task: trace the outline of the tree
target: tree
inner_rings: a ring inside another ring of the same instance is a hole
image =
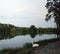
[[[16,34],[16,28],[14,26],[11,30],[12,37],[13,36],[17,35]]]
[[[29,34],[30,34],[33,39],[37,33],[37,30],[35,26],[34,25],[31,25],[30,29],[29,27]]]
[[[57,26],[57,34],[60,34],[60,0],[47,0],[46,8],[48,9],[48,14],[46,16],[46,20],[47,22],[50,18],[54,18]]]
[[[36,33],[37,31],[36,27],[33,25],[32,24],[29,30],[31,33]]]

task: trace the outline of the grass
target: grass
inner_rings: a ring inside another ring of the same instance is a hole
[[[25,52],[25,50],[32,48],[32,44],[30,43],[26,43],[25,46],[24,44],[22,48],[14,48],[16,49],[9,48],[5,48],[2,50],[0,50],[0,54],[11,54],[17,52],[21,51],[19,52]]]
[[[27,49],[32,48],[32,43],[25,43],[27,44],[23,45],[23,49]]]

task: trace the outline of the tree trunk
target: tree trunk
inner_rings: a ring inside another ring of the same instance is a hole
[[[57,38],[60,38],[60,23],[57,23]],[[59,19],[59,21],[60,21],[60,20]]]

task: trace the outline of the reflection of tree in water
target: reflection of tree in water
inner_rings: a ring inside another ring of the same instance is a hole
[[[37,34],[35,33],[30,33],[30,35],[33,39]]]
[[[9,39],[15,37],[10,34],[0,34],[0,40],[5,39]]]
[[[60,38],[60,34],[57,34],[57,38]]]

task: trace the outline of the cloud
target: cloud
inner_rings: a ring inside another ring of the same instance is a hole
[[[26,27],[26,26],[29,26],[33,24],[36,25],[37,27],[47,27],[52,25],[50,25],[51,23],[49,22],[48,24],[45,22],[45,16],[47,12],[47,9],[45,8],[46,0],[43,1],[43,0],[0,0],[0,21],[1,23],[9,23],[9,24],[12,24],[17,26],[25,26]],[[47,26],[47,25],[49,25]]]

